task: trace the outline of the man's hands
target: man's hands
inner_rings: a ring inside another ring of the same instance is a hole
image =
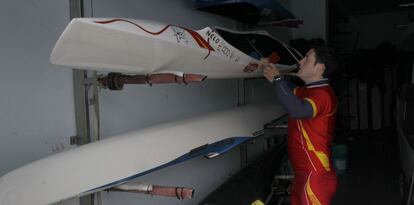
[[[270,63],[268,59],[266,58],[262,58],[259,64],[259,69],[263,69],[263,75],[268,81],[272,83],[275,76],[280,75],[280,71],[279,70],[274,64]]]

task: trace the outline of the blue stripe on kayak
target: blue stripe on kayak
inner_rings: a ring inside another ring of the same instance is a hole
[[[85,192],[80,195],[83,195],[112,187],[143,176],[147,174],[161,169],[166,168],[171,166],[191,159],[196,157],[205,156],[210,153],[216,153],[220,155],[225,153],[240,145],[255,138],[253,137],[231,137],[211,144],[207,144],[198,148],[196,148],[189,152],[167,163],[149,170],[145,171],[123,179],[95,188]]]

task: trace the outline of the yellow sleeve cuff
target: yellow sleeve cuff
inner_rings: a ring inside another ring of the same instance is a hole
[[[261,200],[257,200],[252,203],[250,204],[253,205],[264,205],[264,204]]]

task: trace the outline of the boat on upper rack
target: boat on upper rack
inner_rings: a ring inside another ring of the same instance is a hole
[[[245,24],[258,26],[263,25],[271,25],[293,27],[297,27],[304,22],[297,18],[284,6],[277,0],[193,0],[195,7],[199,10],[204,11],[215,14],[224,16]]]
[[[211,78],[236,78],[255,77],[261,75],[257,65],[261,57],[268,57],[284,72],[289,72],[297,68],[297,64],[301,57],[297,51],[264,31],[244,32],[239,32],[221,28],[214,28],[207,27],[197,31],[180,26],[145,20],[140,20],[113,18],[75,18],[68,25],[57,42],[50,56],[50,61],[54,64],[80,69],[124,73],[141,75],[164,74],[171,74],[182,76],[187,74]]]

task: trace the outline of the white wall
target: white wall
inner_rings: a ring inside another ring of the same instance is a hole
[[[204,12],[195,10],[192,0],[138,0],[119,0],[115,1],[111,0],[86,0],[85,3],[86,7],[85,12],[85,16],[106,17],[115,17],[132,18],[156,20],[159,21],[172,24],[179,24],[179,25],[194,29],[200,29],[208,26],[212,26],[216,25],[230,28],[234,28],[236,24],[233,20],[220,16],[211,14]]]
[[[68,1],[41,0],[16,0],[12,1],[3,1],[0,7],[0,73],[0,175],[27,163],[70,147],[68,137],[75,134],[74,111],[71,71],[54,67],[49,62],[49,56],[54,44],[67,23],[69,18]]]

